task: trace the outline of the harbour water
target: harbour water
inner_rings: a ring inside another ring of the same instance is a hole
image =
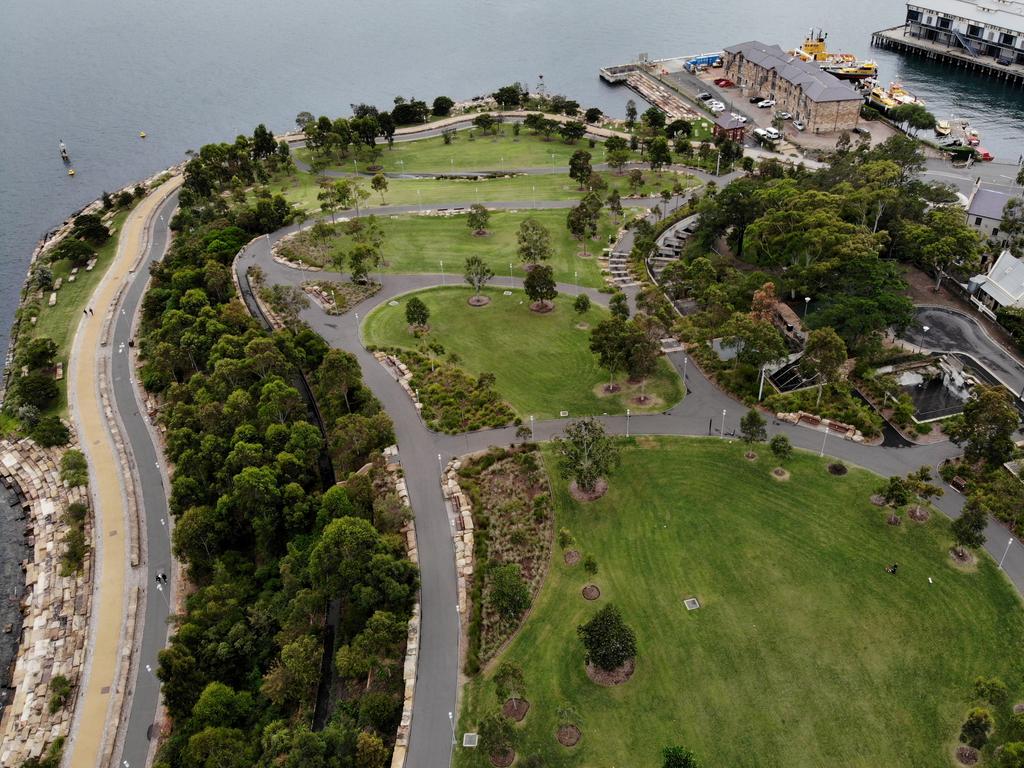
[[[430,100],[440,94],[466,99],[516,79],[535,87],[542,72],[548,89],[620,115],[630,92],[601,84],[597,74],[600,66],[631,61],[640,51],[657,58],[714,50],[750,39],[796,47],[811,26],[829,31],[829,48],[876,58],[882,83],[897,79],[925,99],[937,117],[967,117],[982,133],[982,144],[1000,159],[1014,162],[1023,149],[1024,90],[869,47],[871,32],[901,23],[905,6],[893,0],[851,2],[799,0],[782,4],[735,0],[712,3],[689,0],[654,0],[637,6],[606,0],[567,4],[540,0],[455,0],[374,4],[339,0],[295,0],[285,5],[236,0],[187,0],[158,4],[124,0],[58,4],[26,0],[6,0],[0,14],[0,348],[4,351],[28,259],[39,236],[98,195],[183,160],[185,150],[211,141],[228,140],[264,121],[275,133],[289,130],[298,111],[341,115],[363,100],[386,107],[397,94]],[[0,519],[0,558],[22,533],[5,518]],[[77,175],[69,179],[57,149],[63,138]],[[0,570],[0,595],[11,590]]]

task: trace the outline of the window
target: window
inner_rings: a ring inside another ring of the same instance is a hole
[[[1015,43],[1015,38],[1013,35],[1002,33],[1000,36],[1000,41],[1001,45],[1004,45],[1009,47],[1013,47]]]
[[[992,237],[994,238],[998,236],[999,232],[999,228],[995,227],[992,231]]]
[[[951,20],[947,18],[939,18],[938,22],[941,29],[949,29],[951,25]]]
[[[909,21],[919,21],[921,17],[921,14],[919,10],[908,10],[907,19]]]
[[[925,24],[929,25],[933,25],[933,20],[931,16],[926,16],[925,19]]]
[[[983,31],[981,27],[974,25],[968,25],[967,31],[967,35],[972,37],[976,37],[978,38],[982,37]]]
[[[982,223],[982,218],[978,215],[975,219],[974,225],[979,227]]]

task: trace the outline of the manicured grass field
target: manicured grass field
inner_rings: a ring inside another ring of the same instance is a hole
[[[527,210],[518,212],[494,212],[491,217],[487,235],[477,236],[468,228],[466,215],[445,217],[413,215],[378,219],[385,236],[382,252],[386,265],[385,270],[394,273],[440,272],[443,259],[445,272],[461,281],[465,258],[476,254],[486,261],[495,273],[495,284],[507,282],[510,264],[514,264],[513,275],[525,277],[517,251],[517,232],[522,221],[532,216],[551,231],[553,255],[550,261],[557,281],[572,284],[577,278],[580,285],[597,288],[603,285],[599,266],[595,257],[607,245],[608,239],[618,228],[606,215],[602,217],[598,238],[588,241],[589,258],[579,257],[580,243],[571,237],[566,227],[567,210]],[[348,238],[342,237],[336,250],[344,252],[349,246]]]
[[[583,321],[591,327],[609,315],[605,309],[594,306],[581,317],[572,308],[574,296],[559,296],[554,311],[546,314],[531,313],[524,292],[517,290],[505,297],[500,287],[485,290],[492,303],[480,308],[469,307],[467,300],[472,294],[468,287],[447,287],[416,293],[431,310],[429,335],[423,340],[410,335],[404,315],[406,296],[395,306],[384,305],[369,314],[361,331],[367,345],[418,348],[424,341],[441,343],[447,352],[459,355],[459,365],[475,376],[486,371],[496,375],[496,388],[521,416],[551,417],[566,409],[572,416],[644,410],[626,399],[638,393],[636,387],[612,396],[599,397],[595,392],[608,378],[589,349],[589,331],[575,327]],[[658,398],[652,409],[663,410],[682,398],[680,380],[667,361],[660,360],[657,374],[648,381],[645,392]],[[461,270],[451,280],[462,282]]]
[[[498,201],[523,201],[525,207],[537,201],[554,200],[576,200],[583,196],[576,183],[563,173],[527,175],[478,180],[389,179],[389,189],[384,194],[384,204],[395,205],[451,206]],[[269,186],[272,192],[281,193],[291,202],[299,206],[310,216],[321,215],[320,204],[317,198],[320,189],[315,175],[298,173],[273,180]],[[637,191],[642,196],[655,196],[664,188],[671,188],[677,180],[685,187],[694,186],[698,183],[694,177],[670,172],[658,172],[644,171],[645,185]],[[625,196],[631,193],[627,176],[604,172],[603,176],[611,189],[618,189],[623,198],[623,206],[629,206]],[[373,192],[363,204],[368,207],[381,206],[381,196]],[[369,191],[369,178],[362,177],[363,187]]]
[[[97,263],[93,270],[88,272],[83,268],[79,269],[74,282],[68,282],[72,267],[68,261],[64,260],[50,264],[55,279],[63,277],[63,283],[57,294],[58,302],[53,306],[47,306],[49,292],[45,292],[41,302],[37,323],[33,326],[28,323],[22,324],[22,332],[26,334],[24,338],[50,337],[57,345],[58,351],[55,360],[64,364],[66,377],[71,345],[79,322],[96,286],[105,273],[116,252],[120,230],[131,209],[116,213],[109,225],[115,233],[104,245],[97,249]],[[56,403],[47,411],[65,415],[67,410],[66,389],[66,378],[58,382],[59,394]],[[106,311],[106,307],[92,307],[98,317]]]
[[[972,573],[951,566],[949,524],[942,515],[892,528],[868,499],[880,478],[859,469],[835,478],[816,456],[798,452],[787,464],[792,479],[781,483],[768,475],[775,463],[762,445],[758,462],[744,460],[744,445],[715,439],[641,438],[624,450],[606,497],[585,506],[570,499],[564,479],[553,478],[558,528],[570,528],[580,553],[594,555],[600,569],[595,577],[565,564],[557,546],[547,580],[524,627],[502,657],[523,667],[531,709],[519,729],[519,759],[539,752],[545,765],[659,768],[661,748],[675,743],[689,747],[709,768],[845,766],[947,766],[978,675],[997,675],[1009,685],[1009,702],[1024,700],[1024,673],[1016,650],[1024,639],[1024,616],[1018,596],[987,555]],[[633,679],[615,688],[601,688],[587,678],[575,627],[611,601],[638,635],[638,662]],[[477,678],[465,687],[460,732],[474,730],[480,716],[498,707],[491,681]],[[555,741],[556,711],[566,701],[579,712],[582,741],[567,750]],[[456,766],[485,766],[485,753],[458,748]],[[591,581],[600,587],[602,595],[594,604],[581,599],[580,588]],[[703,607],[688,613],[681,600],[696,595]],[[883,569],[898,561],[897,576]],[[547,466],[556,466],[549,448]]]
[[[396,141],[391,148],[382,144],[382,154],[379,162],[385,172],[418,172],[455,173],[467,171],[497,171],[521,168],[534,168],[568,165],[569,158],[578,150],[590,151],[593,164],[605,162],[605,150],[602,141],[590,148],[587,138],[570,145],[555,136],[548,140],[533,135],[524,128],[518,137],[513,137],[511,125],[502,126],[500,136],[481,136],[479,130],[473,130],[475,138],[469,139],[469,130],[458,130],[452,143],[446,146],[441,136],[413,141]],[[353,164],[350,159],[331,166],[340,169],[367,171],[366,163]],[[298,158],[308,163],[311,158],[310,150],[300,149],[295,151]],[[632,153],[635,159],[639,159],[639,153]]]

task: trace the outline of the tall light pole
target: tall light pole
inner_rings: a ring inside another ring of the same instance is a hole
[[[421,195],[421,189],[416,189],[417,193],[418,205],[420,213],[424,212],[423,211]]]
[[[578,281],[578,272],[574,270],[574,291],[577,295],[579,294]]]
[[[727,413],[727,409],[722,409],[722,425],[720,435],[721,439],[725,439],[724,427],[725,429],[725,418]]]
[[[535,210],[536,208],[536,189],[535,185],[532,185],[532,206]]]
[[[1014,541],[1013,536],[1008,540],[1006,548],[1000,560],[998,565],[999,569],[1003,569],[1003,563],[1010,548],[1010,547]]]
[[[685,385],[687,374],[688,356],[684,354],[684,369],[683,373],[684,385],[685,387]]]
[[[629,408],[627,408],[626,415],[626,430],[625,435],[628,439],[629,435],[630,418],[631,412]]]
[[[531,441],[535,441],[534,422],[534,417],[532,414],[530,418]]]
[[[923,355],[923,349],[924,335],[930,330],[930,326],[922,325],[923,332],[921,342],[919,345],[919,353]]]
[[[450,712],[448,714],[450,722],[452,733],[452,746],[455,747],[456,745],[456,733],[453,714],[454,713]]]
[[[762,400],[765,377],[765,366],[762,366],[760,370],[759,393],[757,399],[759,403]]]
[[[442,476],[444,473],[443,466],[442,455],[440,452],[437,456],[438,464],[439,468],[439,472]]]
[[[509,262],[509,270],[510,280],[509,287],[512,288],[513,286],[513,264]]]
[[[827,438],[829,434],[829,428],[826,424],[825,432],[821,449],[819,453],[819,457],[823,457],[824,455]]]
[[[804,297],[805,305],[802,318],[803,319],[807,318],[806,317],[807,311],[811,297],[807,296]]]

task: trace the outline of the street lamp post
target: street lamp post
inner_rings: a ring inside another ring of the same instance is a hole
[[[440,452],[437,456],[438,463],[439,469],[439,473],[443,475],[444,472],[443,467],[442,455]]]
[[[510,280],[509,287],[512,288],[513,286],[513,264],[509,262],[509,268]]]
[[[805,320],[807,311],[811,297],[807,296],[804,297],[805,305],[803,313],[803,320],[804,318]]]
[[[1010,547],[1014,541],[1013,536],[1008,540],[1006,548],[1000,560],[998,565],[999,569],[1003,569],[1003,563],[1010,548]]]
[[[919,353],[923,354],[923,349],[924,335],[930,330],[930,326],[922,325],[923,332],[921,341],[919,344]]]
[[[826,424],[825,432],[821,449],[819,453],[819,457],[823,457],[824,455],[827,438],[829,434],[829,428]]]
[[[725,434],[724,430],[725,426],[725,418],[727,413],[727,409],[722,409],[722,425],[720,435],[721,439],[725,439]]]
[[[687,374],[688,356],[684,354],[684,369],[683,373],[684,385],[685,385]]]
[[[442,284],[444,287],[445,283],[445,275],[444,271],[443,260],[439,260],[441,270],[442,278]]]
[[[578,272],[574,270],[574,291],[577,295],[579,294],[578,281]]]
[[[535,185],[532,185],[532,206],[535,210],[536,208],[536,189]]]
[[[759,391],[758,397],[757,399],[759,403],[762,400],[765,377],[765,368],[763,365],[760,370]]]
[[[531,414],[530,419],[531,441],[535,440],[534,421],[534,416],[532,415]]]
[[[417,193],[418,205],[420,213],[424,212],[423,211],[421,195],[421,189],[416,189]]]
[[[456,733],[453,714],[454,713],[450,712],[448,714],[452,732],[452,747],[456,746]]]

